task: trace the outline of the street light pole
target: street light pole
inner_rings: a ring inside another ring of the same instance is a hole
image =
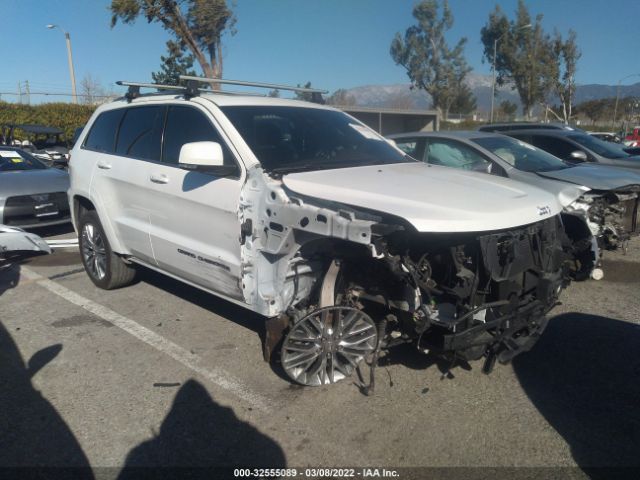
[[[619,100],[620,91],[621,83],[623,80],[636,76],[640,76],[640,74],[632,74],[622,78],[618,81],[617,88],[616,99],[614,109],[613,126],[615,130],[615,126],[617,117],[617,112]]]
[[[50,24],[46,26],[49,29],[53,29],[57,28],[63,32],[65,36],[67,52],[69,69],[71,82],[73,103],[78,104],[77,97],[75,74],[73,63],[72,50],[71,45],[70,34],[59,26],[54,24]]]
[[[494,40],[493,51],[492,74],[492,85],[491,102],[490,119],[490,123],[493,123],[494,111],[495,87],[495,75],[496,67],[497,47],[498,41],[505,35],[510,32],[508,30],[502,34]],[[518,31],[532,27],[532,24],[526,24],[514,30],[514,33]]]

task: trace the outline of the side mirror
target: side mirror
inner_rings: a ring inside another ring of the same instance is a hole
[[[186,170],[195,171],[203,173],[209,173],[220,177],[229,176],[236,174],[238,170],[236,166],[224,165],[224,158],[222,149],[219,143],[207,141],[187,143],[181,147],[179,157],[179,167]]]
[[[578,163],[587,162],[588,158],[585,152],[580,150],[577,150],[570,153],[569,158],[568,160],[573,163]]]

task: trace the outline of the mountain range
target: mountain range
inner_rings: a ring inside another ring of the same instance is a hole
[[[347,94],[352,97],[358,106],[378,108],[431,109],[431,98],[425,91],[410,88],[410,84],[376,85],[367,85],[346,89]],[[478,112],[488,112],[490,108],[491,90],[492,79],[490,75],[468,74],[466,81],[476,98]],[[585,101],[616,96],[617,86],[613,85],[591,84],[577,85],[574,105]],[[497,87],[497,92],[495,104],[496,108],[502,101],[506,100],[516,103],[520,109],[521,105],[517,91],[508,86]],[[621,85],[620,90],[620,99],[629,96],[635,96],[640,97],[640,82],[632,85]]]

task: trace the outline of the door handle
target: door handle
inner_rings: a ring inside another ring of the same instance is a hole
[[[166,184],[169,182],[169,178],[164,174],[152,174],[150,177],[150,181],[154,183],[161,184]]]
[[[98,168],[107,170],[112,168],[112,166],[111,164],[104,161],[98,161],[97,166]]]

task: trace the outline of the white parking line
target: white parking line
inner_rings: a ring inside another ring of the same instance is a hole
[[[108,308],[90,300],[63,286],[42,276],[30,269],[22,267],[21,272],[25,277],[64,299],[80,307],[123,330],[141,341],[166,354],[219,387],[226,390],[258,409],[265,411],[270,410],[270,403],[267,398],[254,392],[248,387],[220,368],[208,368],[202,365],[199,357],[191,352],[132,320]]]

